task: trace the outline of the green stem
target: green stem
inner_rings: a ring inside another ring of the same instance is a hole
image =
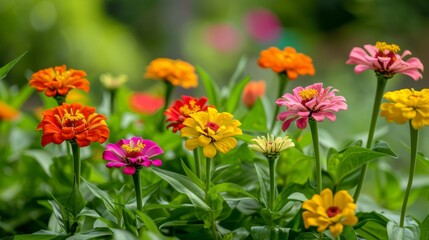
[[[164,125],[164,113],[168,107],[172,92],[173,92],[174,87],[170,82],[166,81],[164,81],[165,85],[165,87],[164,104],[163,108],[160,114],[160,120],[159,129],[162,133],[165,130]]]
[[[110,114],[111,116],[115,114],[116,108],[115,102],[116,98],[116,89],[112,89],[114,90],[110,90]]]
[[[409,172],[409,176],[406,190],[402,207],[401,212],[400,223],[400,227],[403,227],[404,225],[405,216],[408,199],[410,194],[414,175],[416,163],[417,144],[418,142],[418,130],[413,128],[411,121],[409,122],[410,128],[411,149],[411,159]]]
[[[211,178],[211,158],[206,158],[206,193],[208,193],[210,188]]]
[[[370,127],[368,134],[367,142],[366,144],[366,148],[370,149],[372,145],[373,140],[376,127],[381,103],[384,92],[386,86],[387,80],[385,77],[381,76],[377,76],[377,85],[376,92],[374,100],[371,120]],[[354,194],[354,199],[355,203],[357,202],[363,185],[368,167],[368,163],[366,163],[362,166],[359,181]]]
[[[193,151],[194,155],[195,166],[196,174],[199,179],[201,179],[201,171],[200,173],[201,166],[199,154],[199,148],[195,148]]]
[[[63,102],[64,103],[66,99],[66,96],[64,95],[57,95],[55,96],[54,97],[54,98],[57,102],[58,106],[61,106]]]
[[[275,186],[275,159],[270,159],[268,160],[269,166],[270,184],[270,190],[269,201],[270,199],[269,206],[270,210],[274,211],[274,201],[276,197]]]
[[[309,122],[311,132],[312,136],[313,145],[316,163],[316,181],[317,189],[319,193],[322,191],[322,173],[320,157],[319,146],[318,130],[317,123],[314,119],[310,119]]]
[[[74,176],[74,180],[78,187],[80,184],[80,177],[81,169],[80,152],[80,148],[76,142],[77,141],[70,141],[71,149],[72,147],[73,162]]]
[[[136,170],[134,174],[131,176],[133,176],[133,180],[135,189],[136,196],[137,208],[139,211],[142,211],[142,194],[141,190],[140,175],[140,169],[138,168],[136,168]]]
[[[211,228],[212,234],[215,240],[218,240],[217,231],[215,223],[215,221],[212,221]]]
[[[282,97],[283,94],[288,82],[288,80],[287,76],[285,72],[282,72],[278,74],[279,82],[279,86],[278,90],[277,99]],[[271,126],[271,129],[273,129],[276,122],[276,118],[279,112],[279,105],[276,104],[275,110]]]

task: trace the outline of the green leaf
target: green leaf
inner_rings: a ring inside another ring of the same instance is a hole
[[[28,99],[35,90],[36,89],[28,85],[26,85],[22,87],[21,88],[16,96],[13,96],[13,98],[9,100],[11,106],[15,109],[20,109],[22,106]]]
[[[365,239],[388,239],[387,230],[386,232],[386,227],[388,220],[386,217],[380,214],[375,212],[365,213],[360,212],[356,214],[359,220],[358,223],[354,225],[355,232],[356,231],[359,235],[359,236]]]
[[[400,227],[397,223],[393,221],[389,221],[387,225],[387,231],[389,239],[402,240],[419,240],[419,237],[420,233],[418,225],[415,221],[410,218],[406,218],[405,221],[404,227]]]
[[[252,108],[241,120],[242,125],[239,127],[244,131],[251,132],[258,131],[265,134],[268,130],[267,129],[267,120],[265,112],[265,109],[262,102],[260,98],[256,101],[255,105]]]
[[[138,217],[142,220],[144,224],[144,228],[147,235],[146,237],[141,237],[140,239],[159,239],[161,240],[176,239],[178,238],[172,237],[167,237],[165,236],[160,232],[158,227],[152,219],[147,215],[137,210],[136,213]],[[147,233],[148,230],[150,234]],[[143,234],[140,235],[143,236]]]
[[[294,183],[287,185],[277,197],[274,203],[274,207],[275,211],[279,211],[289,202],[293,200],[294,199],[291,199],[292,194],[297,193],[304,194],[305,198],[310,199],[315,193],[316,195],[316,189],[310,186],[308,182],[306,183],[308,184],[304,185]]]
[[[247,62],[247,57],[243,56],[244,57],[241,57],[233,74],[230,79],[228,88],[231,89],[236,85],[236,83],[241,75],[242,75],[245,69]]]
[[[73,186],[72,192],[70,194],[67,200],[65,201],[64,206],[73,216],[74,219],[77,219],[78,214],[81,212],[84,207],[85,207],[86,203],[85,199],[84,199],[82,194],[76,182]]]
[[[154,183],[143,187],[142,190],[142,197],[143,195],[142,202],[142,206],[145,207],[146,202],[147,202],[152,195],[152,194],[158,190],[160,185],[163,182],[160,180]]]
[[[66,230],[66,226],[63,218],[61,208],[59,203],[54,199],[55,200],[48,200],[49,203],[52,207],[54,214],[57,219],[58,224],[59,222],[60,227]]]
[[[99,199],[102,200],[105,206],[109,212],[114,213],[115,211],[115,207],[113,201],[109,195],[108,194],[108,193],[100,189],[95,185],[82,178],[83,181],[89,189],[94,196]]]
[[[44,240],[59,239],[63,239],[58,236],[59,235],[49,234],[41,234],[33,233],[35,234],[30,234],[16,235],[10,238],[10,239],[17,240]],[[9,238],[4,238],[5,240]]]
[[[223,193],[221,192],[236,193],[241,194],[245,196],[249,197],[253,199],[258,200],[257,198],[248,192],[242,187],[239,185],[232,183],[225,182],[225,183],[218,184],[211,187],[209,191],[209,193]]]
[[[394,157],[392,158],[397,158],[397,156],[390,148],[387,142],[382,141],[380,140],[381,141],[376,141],[373,147],[372,146],[372,150],[377,152],[384,153],[389,156]]]
[[[358,239],[354,230],[352,226],[350,226],[346,225],[346,227],[345,225],[342,234],[341,232],[341,237],[343,237],[347,240],[356,240]]]
[[[111,231],[107,228],[95,228],[90,231],[81,233],[78,233],[66,239],[69,240],[87,240],[96,238],[105,237],[102,239],[106,239],[108,235],[109,236],[112,236],[112,231]]]
[[[200,188],[197,184],[193,182],[187,177],[170,171],[159,169],[152,168],[151,170],[157,175],[161,178],[168,182],[175,190],[188,196],[191,201],[195,207],[199,207],[208,211],[211,208],[205,203],[204,198],[205,194],[203,189]]]
[[[268,207],[268,185],[269,179],[268,174],[266,168],[265,169],[259,164],[255,162],[254,164],[257,175],[258,180],[259,184],[259,201],[262,202],[265,207]]]
[[[205,187],[205,183],[195,175],[195,173],[190,170],[182,160],[181,163],[182,167],[185,172],[186,175],[195,183],[201,188],[203,188]]]
[[[313,177],[313,171],[308,169],[313,169],[314,165],[314,157],[306,155],[302,152],[295,148],[290,148],[282,152],[277,162],[277,170],[278,176],[282,179],[284,183],[294,183],[305,184],[309,178]]]
[[[29,149],[24,151],[23,155],[28,156],[36,160],[42,168],[46,174],[50,177],[51,177],[51,175],[50,168],[53,163],[53,158],[52,154],[49,154],[49,152],[44,150],[36,149]]]
[[[426,217],[420,225],[420,240],[429,240],[429,215],[426,216]]]
[[[0,80],[6,77],[8,73],[14,66],[27,52],[27,51],[25,52],[16,58],[0,68]]]
[[[276,239],[288,239],[289,235],[289,229],[287,228],[281,228],[277,227],[271,228],[267,226],[255,226],[251,227],[251,233],[252,239],[257,240]]]
[[[218,103],[219,89],[216,83],[200,66],[196,66],[196,69],[199,75],[201,80],[203,83],[206,90],[207,95],[209,103],[213,105],[218,106]]]
[[[230,113],[234,113],[238,104],[240,101],[243,90],[246,85],[250,80],[250,78],[251,77],[247,76],[234,86],[230,93],[228,94],[226,104],[226,111]]]

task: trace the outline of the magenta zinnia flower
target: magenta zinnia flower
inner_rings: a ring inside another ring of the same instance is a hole
[[[423,65],[419,59],[415,57],[410,58],[405,61],[403,59],[412,53],[406,49],[402,55],[397,54],[400,50],[399,46],[392,44],[387,44],[384,42],[377,42],[375,46],[371,45],[364,45],[364,49],[359,47],[354,47],[350,53],[347,64],[354,64],[358,65],[354,69],[355,73],[357,74],[370,69],[374,69],[377,75],[381,75],[388,79],[398,72],[409,76],[416,81],[422,77],[421,71],[424,69]]]
[[[151,165],[158,166],[162,166],[162,161],[158,159],[152,160],[151,157],[158,155],[163,153],[163,150],[154,142],[150,140],[145,140],[140,137],[133,137],[130,139],[120,139],[117,143],[113,144],[108,144],[105,151],[103,153],[103,159],[109,161],[106,165],[109,168],[119,168],[124,167],[123,172],[128,175],[133,175],[137,168],[146,167],[150,167]]]
[[[287,111],[281,113],[277,116],[277,120],[283,121],[282,130],[286,131],[294,120],[297,120],[296,125],[298,128],[302,129],[306,128],[309,118],[313,119],[319,122],[324,120],[325,117],[332,121],[335,121],[336,117],[334,113],[340,110],[346,110],[347,106],[345,98],[341,96],[335,96],[336,89],[332,89],[332,87],[323,88],[323,83],[317,83],[306,87],[296,87],[293,91],[293,95],[288,93],[284,95],[276,101],[276,104],[287,107]]]

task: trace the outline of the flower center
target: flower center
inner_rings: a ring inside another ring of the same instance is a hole
[[[70,113],[65,110],[65,114],[63,116],[62,120],[58,119],[61,118],[57,115],[54,116],[61,122],[63,126],[71,127],[75,127],[81,125],[85,123],[85,118],[83,114],[78,109],[75,114],[73,110],[74,109],[70,109]]]
[[[388,44],[385,42],[377,42],[376,44],[376,48],[381,52],[385,52],[386,50],[392,53],[396,53],[400,51],[400,47],[398,45],[394,44]]]
[[[341,212],[341,209],[340,208],[335,206],[333,206],[329,207],[326,211],[326,212],[328,216],[328,217],[332,218],[330,217],[335,217],[337,215]]]
[[[300,92],[299,93],[299,94],[303,101],[309,100],[313,98],[318,95],[318,91],[315,89],[305,89]]]
[[[145,147],[145,143],[144,145],[141,141],[139,141],[136,143],[132,141],[131,140],[128,144],[124,144],[120,147],[127,153],[125,154],[129,157],[134,157],[138,155]]]
[[[200,111],[201,109],[199,105],[197,105],[195,100],[191,100],[189,103],[184,105],[179,109],[182,114],[186,116],[188,116],[193,113]]]
[[[208,122],[206,126],[207,127],[211,129],[215,132],[219,129],[220,126],[216,123],[214,122]]]

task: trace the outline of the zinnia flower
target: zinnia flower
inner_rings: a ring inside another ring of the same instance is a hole
[[[424,89],[420,91],[417,91],[413,89],[403,89],[398,91],[388,92],[384,93],[384,98],[391,102],[384,103],[380,106],[381,112],[381,116],[385,116],[388,122],[395,122],[399,124],[402,124],[410,120],[413,128],[415,129],[419,129],[425,126],[429,125],[429,89]]]
[[[100,76],[100,80],[104,87],[109,90],[114,90],[119,88],[123,85],[128,81],[128,76],[124,74],[121,74],[117,76],[116,77],[109,73],[105,73],[107,74],[103,74]]]
[[[248,145],[250,149],[254,150],[254,151],[262,153],[268,160],[273,160],[277,158],[280,153],[281,152],[287,149],[296,146],[288,136],[274,138],[274,136],[272,135],[267,134],[267,137],[263,136],[262,137],[258,136],[258,137],[251,140],[254,144],[250,144]]]
[[[335,238],[343,231],[343,225],[353,225],[357,223],[358,219],[354,213],[356,206],[353,199],[347,191],[343,190],[337,192],[334,197],[331,189],[325,189],[319,194],[321,195],[315,194],[310,200],[306,200],[301,207],[304,209],[302,216],[304,221],[305,228],[309,228],[311,226],[317,227],[317,232],[322,233],[328,226],[330,231]]]
[[[81,147],[87,146],[92,142],[104,143],[107,139],[109,135],[109,130],[105,121],[106,117],[103,115],[95,113],[95,108],[87,106],[84,106],[78,103],[66,104],[68,103],[64,103],[57,107],[47,110],[43,112],[43,119],[36,129],[43,130],[43,134],[41,144],[44,146],[52,142],[56,144],[60,144],[64,141],[75,141]]]
[[[405,50],[403,54],[399,56],[400,47],[394,44],[387,44],[384,42],[377,42],[375,46],[371,45],[364,45],[364,48],[354,47],[350,53],[349,58],[346,63],[349,64],[356,64],[354,70],[356,74],[358,74],[364,71],[371,69],[375,70],[376,74],[384,76],[387,79],[393,77],[397,73],[401,73],[410,76],[414,81],[423,77],[420,71],[423,71],[423,65],[419,59],[414,57],[410,58],[405,61],[403,59],[407,56],[412,54],[409,50]]]
[[[184,95],[183,94],[182,100],[178,100],[169,108],[163,113],[167,117],[166,122],[170,122],[166,129],[173,127],[173,131],[174,133],[180,130],[184,127],[183,123],[186,119],[190,117],[190,114],[195,113],[201,111],[206,111],[208,106],[206,106],[207,98],[203,97],[199,99]]]
[[[242,100],[246,107],[250,108],[256,103],[257,99],[263,96],[264,96],[266,86],[265,81],[261,80],[259,81],[253,81],[248,83],[245,87],[243,91]]]
[[[131,109],[137,112],[148,115],[153,114],[163,107],[164,105],[164,101],[163,97],[156,96],[146,93],[142,92],[138,92],[132,94],[129,99],[129,105]]]
[[[190,137],[185,141],[185,146],[188,150],[192,150],[198,147],[203,147],[203,153],[205,157],[212,158],[216,155],[218,151],[225,154],[237,145],[237,141],[234,136],[243,134],[242,133],[241,129],[237,128],[242,124],[237,120],[233,119],[233,115],[226,112],[219,113],[215,108],[208,107],[207,111],[201,111],[196,113],[190,114],[191,117],[186,119],[183,124],[186,126],[180,131],[182,137]]]
[[[315,74],[315,70],[311,58],[301,53],[297,53],[295,49],[291,47],[285,47],[283,51],[275,47],[270,47],[269,49],[261,51],[258,61],[259,66],[263,68],[271,68],[274,72],[279,73],[286,73],[288,77],[291,81],[295,79],[300,75],[309,75],[313,76]]]
[[[0,100],[0,121],[3,120],[12,120],[16,118],[19,114],[19,112],[17,111],[9,105]]]
[[[133,175],[136,171],[137,168],[146,167],[150,167],[151,165],[158,166],[162,166],[162,161],[158,159],[149,159],[155,156],[163,153],[163,149],[154,142],[150,140],[146,140],[140,137],[133,137],[130,139],[120,139],[117,143],[113,144],[107,144],[106,149],[103,153],[102,158],[107,161],[110,161],[105,165],[109,168],[119,168],[124,167],[123,172],[128,175]]]
[[[76,88],[84,90],[85,92],[89,92],[89,81],[85,78],[86,74],[84,71],[71,69],[67,70],[65,65],[52,68],[43,69],[33,74],[31,79],[29,82],[30,86],[34,87],[39,92],[45,91],[45,95],[49,97],[62,96],[66,96],[70,90]]]
[[[195,68],[190,64],[184,61],[180,60],[174,60],[166,58],[159,58],[152,61],[146,69],[146,73],[144,75],[145,78],[153,79],[162,80],[170,82],[173,86],[181,86],[184,88],[193,88],[198,86],[197,76],[195,72]]]
[[[276,118],[283,121],[282,130],[286,131],[294,120],[297,120],[296,125],[298,128],[302,129],[306,128],[309,118],[313,119],[318,122],[323,121],[325,117],[332,121],[336,121],[336,117],[334,113],[340,110],[346,110],[347,106],[345,98],[341,96],[335,96],[336,89],[332,89],[332,87],[323,88],[323,83],[318,83],[305,87],[298,87],[293,90],[293,95],[288,93],[284,95],[276,101],[276,104],[285,106],[287,107],[287,111],[280,113]]]

